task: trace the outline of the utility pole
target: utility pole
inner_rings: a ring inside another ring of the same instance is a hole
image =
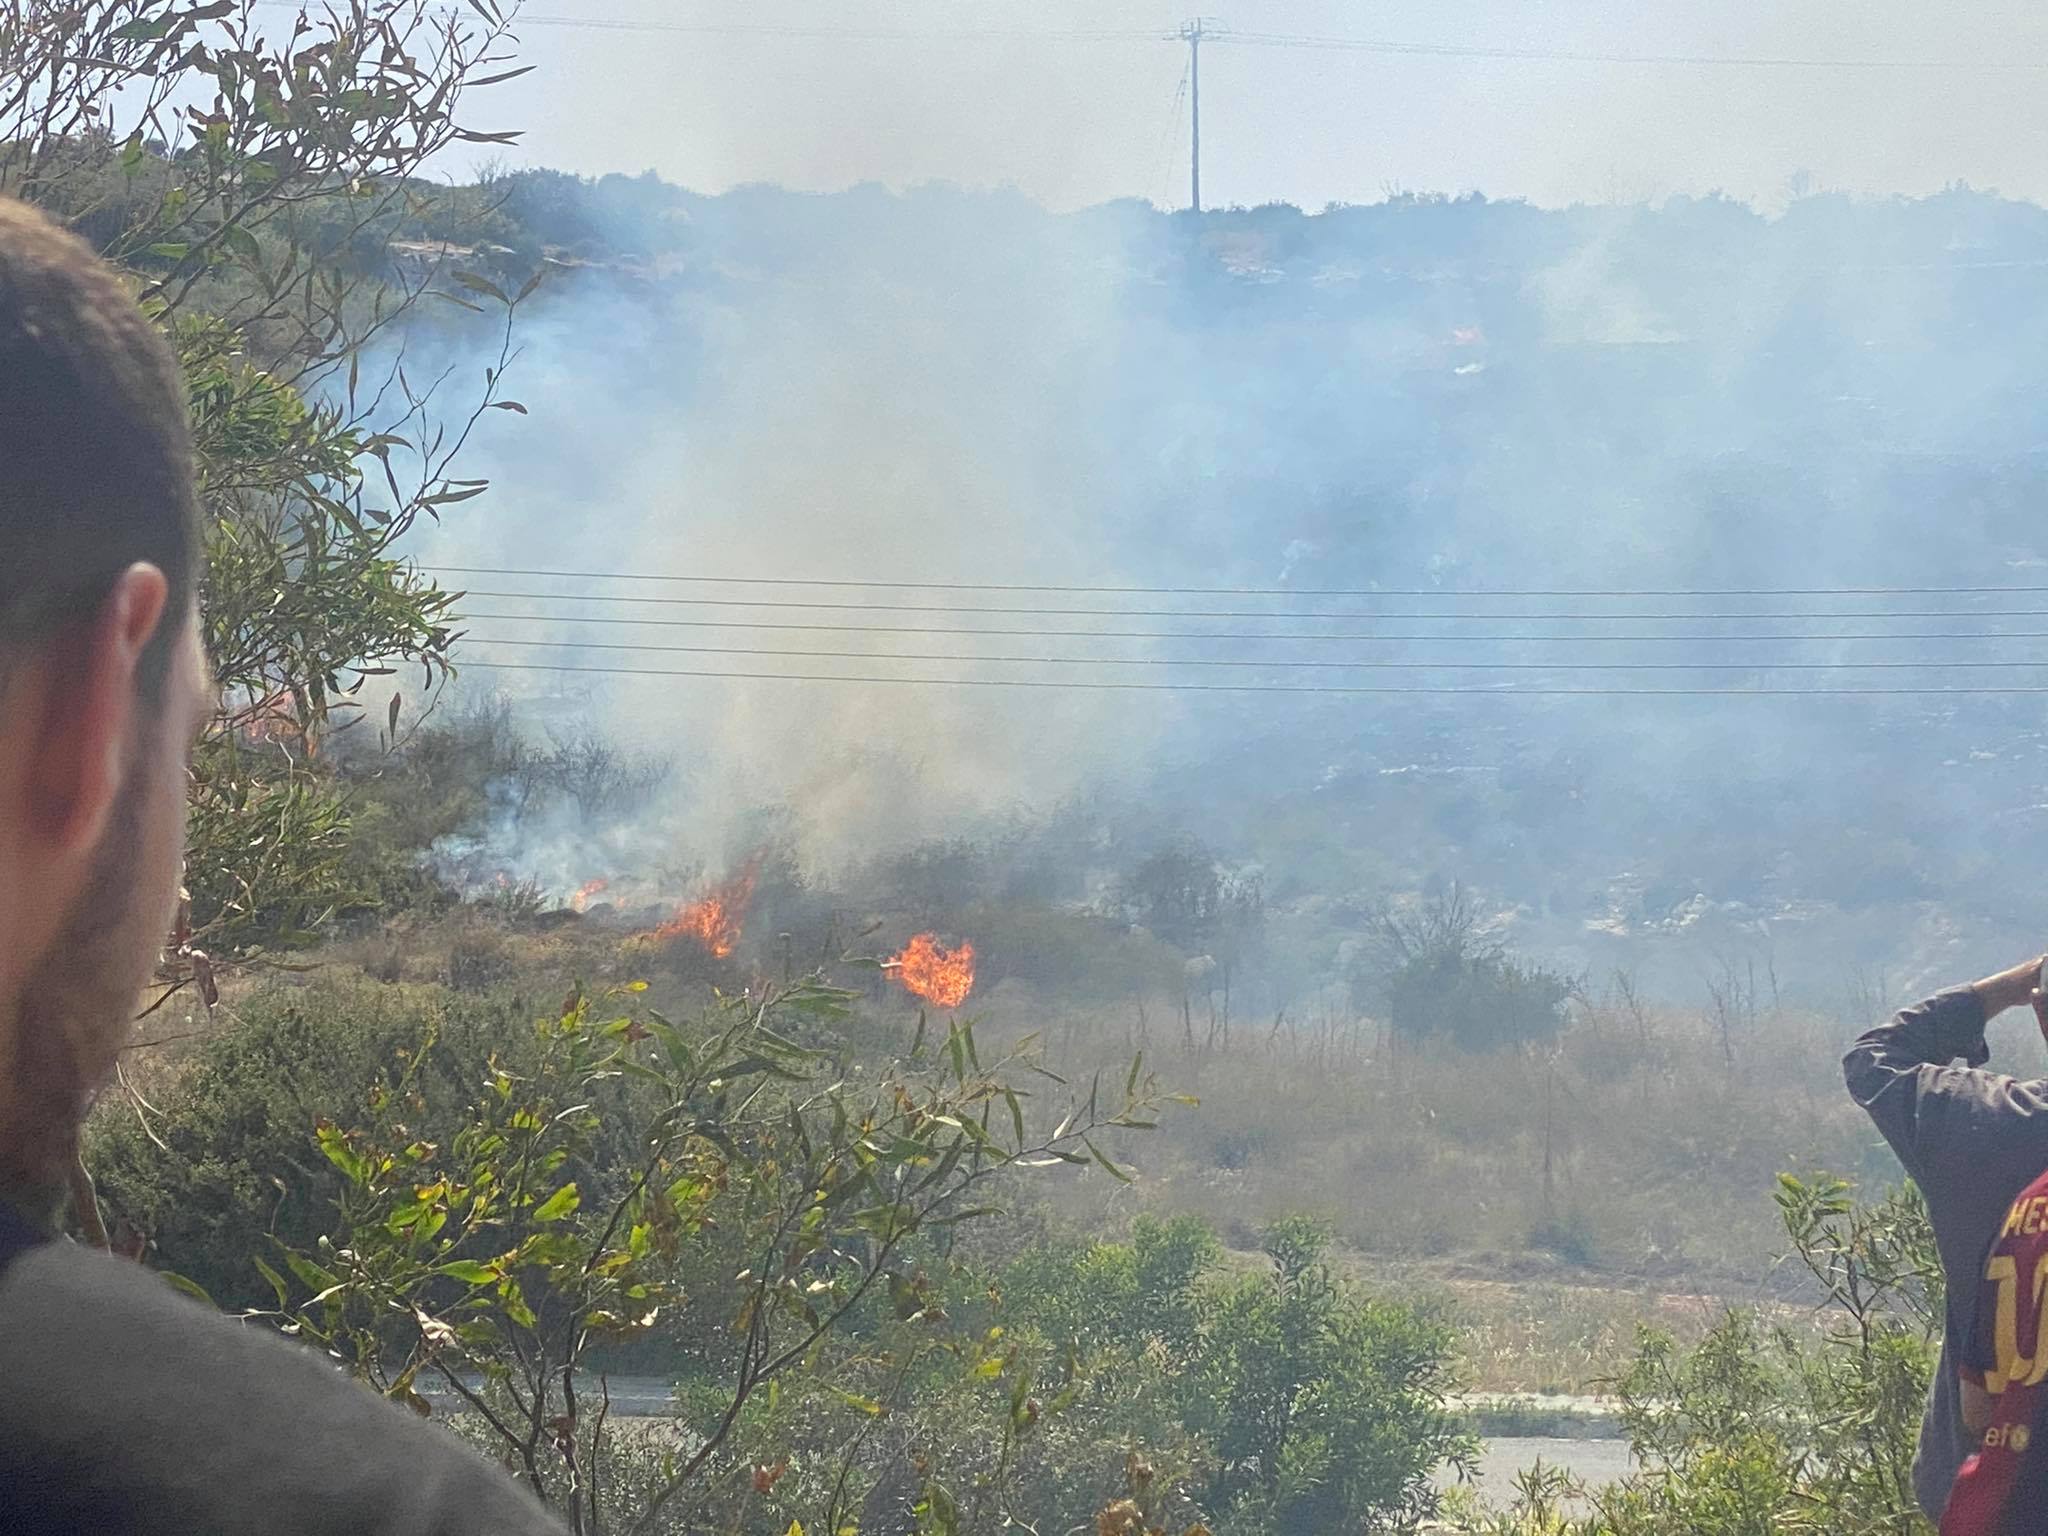
[[[1190,76],[1192,119],[1191,147],[1191,208],[1194,213],[1201,213],[1200,170],[1200,112],[1199,47],[1204,35],[1203,18],[1197,17],[1181,26],[1180,36],[1190,47]]]

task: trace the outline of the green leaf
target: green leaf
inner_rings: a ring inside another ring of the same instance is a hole
[[[462,502],[483,494],[489,487],[485,485],[474,485],[458,489],[445,490],[432,495],[420,498],[419,505],[426,507],[437,507]]]
[[[942,1159],[914,1188],[920,1192],[934,1185],[943,1184],[956,1167],[969,1140],[966,1134],[955,1138]]]
[[[580,1195],[576,1183],[572,1181],[559,1189],[537,1208],[533,1211],[533,1220],[545,1223],[563,1219],[575,1211],[580,1205]]]
[[[1128,1184],[1133,1182],[1130,1176],[1113,1163],[1098,1149],[1088,1137],[1083,1136],[1081,1141],[1098,1164],[1113,1177],[1122,1182]]]
[[[931,1219],[927,1222],[928,1226],[943,1228],[1001,1213],[1003,1207],[989,1205],[973,1207]]]
[[[464,82],[464,89],[469,90],[504,82],[518,78],[537,69],[539,65],[528,65],[497,74]]]
[[[1024,1118],[1018,1096],[1013,1089],[1005,1085],[1003,1092],[1012,1118],[1017,1150],[1021,1150],[1025,1144],[1026,1134]]]
[[[191,1279],[172,1271],[160,1271],[160,1275],[163,1280],[174,1288],[210,1307],[214,1306],[213,1300],[204,1289]]]
[[[787,996],[781,1005],[785,1011],[829,1021],[842,1020],[851,1016],[848,1000],[850,995],[842,991],[817,987],[806,987]],[[819,1053],[807,1051],[790,1041],[784,1040],[763,1028],[758,1034],[808,1058]]]
[[[338,1283],[337,1277],[300,1253],[286,1251],[285,1258],[287,1266],[301,1283],[316,1292],[330,1290]]]
[[[493,1266],[474,1260],[454,1260],[439,1266],[435,1273],[475,1286],[495,1284],[502,1278],[501,1272]]]
[[[331,1122],[323,1121],[316,1126],[316,1141],[325,1157],[354,1183],[364,1183],[367,1166],[364,1161],[349,1145],[343,1132]]]
[[[951,1497],[943,1487],[934,1482],[928,1485],[924,1504],[930,1515],[932,1536],[958,1536],[961,1527],[958,1509]]]
[[[874,1187],[871,1170],[863,1166],[828,1193],[820,1204],[819,1209],[828,1211],[865,1191],[877,1194],[881,1192]]]
[[[465,271],[457,271],[452,274],[453,281],[466,289],[492,298],[501,303],[510,304],[510,300],[498,286],[480,275]]]
[[[254,1256],[252,1262],[273,1290],[280,1311],[287,1309],[289,1289],[288,1284],[282,1276],[259,1256]]]

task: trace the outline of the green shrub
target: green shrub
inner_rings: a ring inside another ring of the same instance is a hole
[[[1202,1316],[1201,1281],[1213,1272],[1223,1252],[1208,1224],[1187,1215],[1166,1221],[1144,1215],[1134,1222],[1128,1243],[1042,1242],[1010,1263],[1001,1272],[999,1289],[1009,1312],[1027,1322],[1059,1350],[1094,1356],[1111,1349],[1138,1355],[1158,1347],[1169,1361],[1189,1365],[1197,1352]]]
[[[1583,1205],[1574,1204],[1567,1209],[1543,1215],[1531,1225],[1528,1236],[1528,1247],[1550,1253],[1573,1264],[1592,1265],[1598,1253],[1598,1239],[1592,1215]]]
[[[983,1060],[969,1025],[953,1024],[939,1044],[921,1037],[905,1059],[848,1072],[790,1037],[805,1019],[841,1019],[856,997],[809,980],[720,999],[685,1025],[645,1007],[641,982],[593,997],[576,988],[555,1015],[525,1026],[523,1056],[466,1042],[464,1071],[443,1075],[422,1051],[356,1115],[315,1121],[313,1154],[341,1179],[313,1242],[288,1244],[264,1274],[275,1304],[261,1309],[387,1395],[431,1412],[426,1385],[459,1398],[476,1434],[551,1503],[617,1529],[780,1536],[795,1525],[834,1532],[870,1500],[923,1507],[931,1532],[1001,1529],[1018,1500],[1090,1514],[1112,1481],[1104,1460],[1126,1418],[1068,1417],[1080,1405],[1125,1402],[1132,1383],[1106,1374],[1095,1397],[1085,1369],[979,1318],[969,1276],[947,1259],[957,1229],[989,1214],[967,1197],[994,1193],[1028,1169],[1091,1163],[1122,1178],[1098,1150],[1107,1131],[1148,1127],[1162,1099],[1134,1061],[1122,1087],[1025,1108],[1026,1059]],[[635,1344],[666,1347],[678,1418],[645,1434],[606,1433],[601,1377]]]
[[[1482,930],[1478,907],[1462,888],[1455,887],[1413,915],[1384,914],[1378,924],[1378,964],[1358,977],[1365,1000],[1379,1006],[1396,1033],[1411,1040],[1438,1039],[1469,1051],[1555,1038],[1565,1025],[1565,1005],[1573,990],[1572,977],[1519,959]]]
[[[1251,1536],[1326,1530],[1411,1529],[1437,1507],[1429,1474],[1445,1461],[1465,1462],[1474,1447],[1449,1409],[1451,1331],[1410,1306],[1379,1300],[1333,1278],[1324,1262],[1326,1233],[1312,1220],[1286,1218],[1265,1233],[1266,1273],[1247,1275],[1224,1268],[1215,1234],[1201,1221],[1183,1217],[1169,1222],[1140,1218],[1129,1242],[1046,1246],[1009,1264],[999,1282],[1007,1313],[1043,1336],[1056,1355],[1082,1362],[1091,1381],[1115,1383],[1117,1412],[1098,1406],[1091,1416],[1106,1428],[1137,1429],[1136,1406],[1160,1396],[1171,1406],[1170,1433],[1155,1420],[1132,1454],[1151,1469],[1142,1492],[1149,1516],[1196,1507],[1221,1530]],[[1068,1506],[1031,1510],[1069,1520]]]
[[[1292,1217],[1270,1227],[1263,1245],[1271,1270],[1233,1283],[1212,1300],[1203,1319],[1203,1345],[1190,1396],[1191,1419],[1213,1454],[1209,1501],[1229,1531],[1267,1533],[1406,1528],[1435,1513],[1437,1500],[1429,1475],[1442,1462],[1468,1463],[1475,1448],[1448,1407],[1452,1337],[1448,1328],[1405,1306],[1372,1298],[1334,1278],[1324,1261],[1328,1235],[1315,1221]]]
[[[1912,1496],[1910,1469],[1941,1318],[1940,1272],[1924,1207],[1911,1187],[1863,1205],[1838,1178],[1803,1181],[1782,1176],[1777,1201],[1793,1254],[1825,1295],[1819,1338],[1774,1323],[1754,1309],[1731,1309],[1698,1345],[1682,1351],[1667,1333],[1644,1329],[1634,1364],[1617,1384],[1625,1428],[1642,1471],[1610,1488],[1589,1491],[1590,1515],[1563,1517],[1556,1477],[1529,1478],[1512,1508],[1462,1527],[1491,1536],[1746,1536],[1767,1532],[1880,1532],[1911,1536],[1931,1530]]]
[[[420,1138],[434,1140],[483,1061],[495,1053],[514,1057],[532,1035],[522,1011],[492,999],[456,996],[438,987],[381,985],[358,977],[324,976],[307,983],[276,980],[249,996],[226,1026],[199,1045],[165,1090],[152,1090],[149,1110],[111,1094],[90,1128],[88,1155],[108,1216],[147,1237],[154,1261],[189,1277],[224,1306],[254,1306],[271,1295],[251,1259],[274,1254],[271,1237],[297,1246],[330,1227],[341,1178],[313,1149],[314,1127],[322,1118],[399,1117]],[[379,1099],[421,1053],[414,1103],[379,1105]]]

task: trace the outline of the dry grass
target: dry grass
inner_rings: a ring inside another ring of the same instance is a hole
[[[1726,1047],[1715,1024],[1696,1016],[1583,1009],[1553,1047],[1480,1056],[1393,1049],[1370,1025],[1328,1020],[1306,1027],[1238,1024],[1227,1036],[1170,997],[1083,1007],[1012,981],[978,994],[973,1008],[990,1047],[1035,1031],[1049,1064],[1072,1076],[1100,1068],[1113,1083],[1140,1047],[1164,1086],[1200,1096],[1200,1108],[1170,1111],[1158,1131],[1126,1137],[1119,1150],[1143,1175],[1134,1189],[1094,1176],[1063,1179],[1060,1202],[1086,1223],[1111,1231],[1135,1209],[1201,1214],[1238,1250],[1256,1250],[1260,1230],[1282,1212],[1309,1211],[1328,1220],[1358,1273],[1381,1287],[1449,1308],[1466,1340],[1473,1389],[1582,1391],[1626,1362],[1641,1321],[1695,1336],[1727,1305],[1778,1293],[1779,1232],[1769,1192],[1776,1172],[1824,1167],[1873,1178],[1893,1176],[1887,1154],[1841,1090],[1837,1058],[1850,1027],[1807,1015],[1761,1012]],[[655,1005],[681,1011],[750,979],[747,958],[717,963],[692,944],[635,946],[621,929],[556,917],[535,923],[473,911],[370,929],[334,941],[307,959],[383,981],[450,984],[513,993],[545,1012],[575,979],[594,986],[645,978]],[[231,1024],[238,982],[212,1020],[182,998],[148,1025],[168,1046],[129,1053],[130,1076],[146,1094],[177,1068],[178,1037]],[[845,1048],[858,1055],[910,1034],[915,1003],[871,971],[840,978],[865,998]]]
[[[1235,1245],[1254,1246],[1258,1228],[1283,1210],[1318,1213],[1359,1253],[1412,1260],[1542,1253],[1603,1275],[1676,1289],[1756,1286],[1780,1246],[1771,1190],[1776,1173],[1824,1167],[1877,1178],[1894,1176],[1881,1144],[1842,1090],[1837,1059],[1847,1028],[1790,1014],[1765,1018],[1728,1060],[1715,1033],[1693,1018],[1652,1018],[1648,1043],[1619,1036],[1609,1020],[1584,1015],[1551,1050],[1478,1055],[1389,1051],[1364,1031],[1342,1055],[1282,1034],[1189,1053],[1182,1042],[1156,1040],[1148,1063],[1172,1086],[1201,1096],[1200,1110],[1170,1116],[1160,1131],[1123,1148],[1146,1174],[1145,1202],[1208,1216]],[[1128,1043],[1120,1027],[1108,1042],[1077,1039],[1066,1060],[1114,1059]],[[1051,1030],[1054,1054],[1074,1031],[1069,1020]]]
[[[1714,1293],[1601,1281],[1565,1267],[1528,1261],[1484,1267],[1470,1262],[1374,1261],[1360,1258],[1350,1271],[1375,1289],[1442,1311],[1456,1324],[1467,1390],[1475,1392],[1518,1392],[1599,1396],[1633,1359],[1641,1327],[1661,1328],[1684,1343],[1696,1342],[1733,1306],[1762,1306],[1781,1320],[1798,1326],[1811,1315],[1807,1309],[1772,1300],[1755,1288],[1733,1287]]]

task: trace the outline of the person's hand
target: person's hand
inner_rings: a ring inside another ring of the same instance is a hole
[[[2033,1002],[2038,1016],[2048,1007],[2048,1003],[2040,999],[2038,987],[2044,957],[2037,956],[2018,965],[1974,983],[1972,990],[1977,994],[1987,1021],[2010,1008]],[[2043,1021],[2044,1038],[2048,1038],[2048,1021]]]

